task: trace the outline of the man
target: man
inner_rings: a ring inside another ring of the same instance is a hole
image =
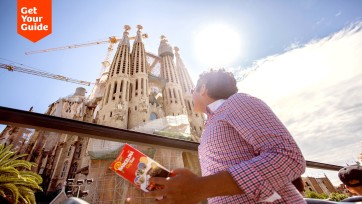
[[[208,199],[208,204],[222,203],[305,203],[301,195],[293,185],[292,181],[300,176],[305,170],[305,161],[296,143],[288,131],[268,106],[259,99],[243,93],[237,93],[236,81],[233,75],[223,70],[219,70],[201,74],[193,95],[194,111],[207,113],[207,119],[198,150],[202,173],[202,177],[197,176],[187,169],[177,169],[172,171],[174,176],[167,178],[151,178],[152,181],[165,186],[166,188],[148,193],[153,197],[164,197],[156,203],[195,203]]]
[[[338,175],[340,179],[349,191],[353,194],[359,195],[362,196],[362,167],[358,164],[354,165],[351,165],[340,169]]]

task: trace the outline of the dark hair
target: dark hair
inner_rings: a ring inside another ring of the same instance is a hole
[[[231,72],[227,72],[223,69],[218,69],[220,70],[210,70],[209,72],[205,72],[200,75],[196,87],[196,91],[200,91],[202,85],[206,85],[205,86],[208,91],[207,93],[209,97],[210,97],[216,100],[221,99],[226,99],[237,92],[238,90],[234,76]]]
[[[339,170],[339,171],[338,175],[340,180],[346,185],[350,187],[353,187],[362,186],[362,165],[361,167],[358,163],[357,165],[353,165],[347,166]],[[349,183],[354,180],[357,183]]]

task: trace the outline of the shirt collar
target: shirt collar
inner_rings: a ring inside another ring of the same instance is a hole
[[[209,110],[209,111],[214,112],[227,100],[224,99],[221,99],[217,100],[207,106]]]

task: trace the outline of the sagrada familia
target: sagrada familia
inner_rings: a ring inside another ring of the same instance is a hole
[[[45,114],[124,129],[131,129],[137,131],[177,138],[198,142],[205,120],[204,115],[194,112],[191,91],[194,86],[190,76],[180,56],[179,48],[170,46],[166,37],[162,35],[157,55],[147,52],[144,45],[141,32],[142,26],[139,26],[131,48],[129,33],[130,26],[126,26],[123,36],[118,45],[112,62],[108,68],[103,70],[98,78],[90,94],[86,97],[86,89],[78,87],[73,95],[63,97],[51,104]],[[115,159],[124,144],[105,140],[93,139],[72,135],[7,126],[0,136],[0,142],[11,143],[21,153],[29,154],[27,160],[39,164],[34,170],[44,178],[43,187],[46,192],[52,192],[59,191],[64,188],[67,179],[83,180],[88,179],[93,179],[92,184],[80,186],[80,190],[88,190],[89,194],[83,199],[91,203],[125,203],[127,198],[131,198],[132,203],[153,203],[154,199],[148,197],[141,191],[109,169],[110,163]],[[193,153],[167,149],[156,148],[145,145],[133,145],[169,169],[184,167],[190,168],[196,173],[200,172],[197,155]],[[76,195],[78,188],[67,188]]]

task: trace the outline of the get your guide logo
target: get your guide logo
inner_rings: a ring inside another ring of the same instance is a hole
[[[17,33],[35,43],[51,33],[52,31],[52,7],[51,0],[18,0],[17,11]]]

